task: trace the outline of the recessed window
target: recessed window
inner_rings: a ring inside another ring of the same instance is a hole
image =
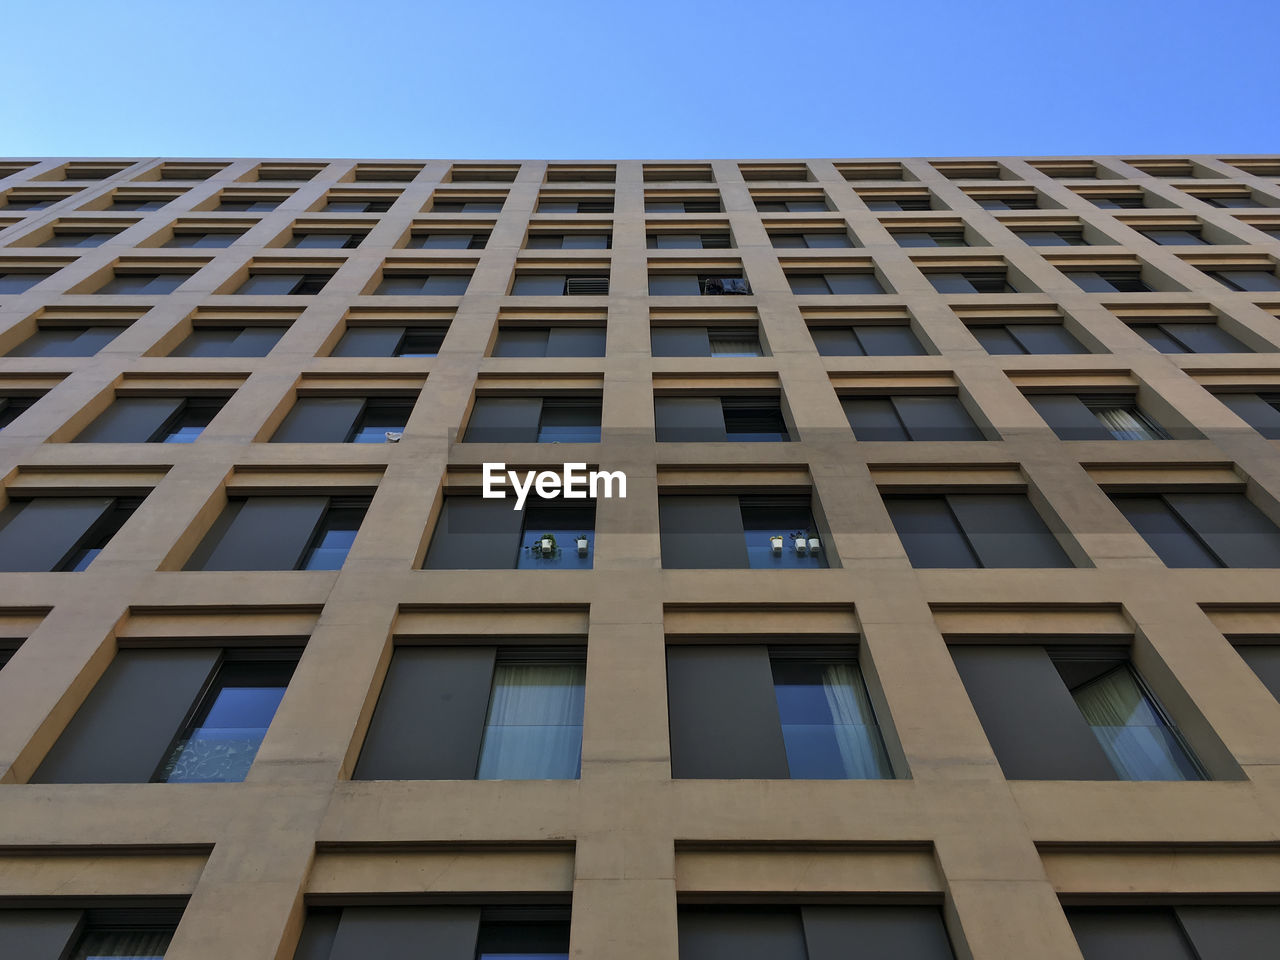
[[[993,325],[989,324],[971,326],[969,330],[990,355],[1046,354],[1079,354],[1088,352],[1084,346],[1069,333],[1061,323],[1017,323]]]
[[[404,247],[411,249],[482,249],[486,246],[489,236],[488,232],[471,232],[433,231],[427,232],[413,231]]]
[[[19,952],[7,949],[5,954],[26,960],[62,960],[94,960],[112,958],[161,958],[167,950],[182,914],[182,909],[163,906],[137,906],[137,900],[117,901],[111,898],[95,898],[87,908],[59,897],[47,908],[0,908],[0,943]]]
[[[809,496],[759,494],[727,495],[700,494],[686,495],[662,494],[659,498],[659,513],[662,566],[667,569],[753,568],[762,569],[815,569],[828,567],[827,546],[819,535]]]
[[[599,443],[601,434],[601,403],[598,397],[485,396],[476,398],[463,437],[463,442],[480,443]]]
[[[930,197],[926,195],[919,195],[903,194],[905,195],[881,196],[864,197],[867,208],[872,211],[922,211],[931,209]]]
[[[649,296],[702,296],[747,295],[751,293],[750,287],[745,277],[740,273],[735,274],[729,273],[704,274],[690,273],[650,273],[649,278]]]
[[[656,440],[660,442],[784,442],[790,439],[778,397],[726,396],[699,396],[683,397],[657,396],[654,400]]]
[[[848,248],[854,246],[846,230],[819,232],[785,233],[771,233],[770,238],[775,248]]]
[[[457,296],[465,293],[470,280],[470,273],[439,273],[433,272],[411,273],[384,273],[382,280],[373,292],[378,295],[404,295]]]
[[[644,209],[646,213],[719,213],[723,211],[719,199],[713,198],[689,199],[645,199]]]
[[[651,352],[654,357],[665,356],[753,357],[764,355],[757,327],[749,327],[680,325],[654,326],[651,331]]]
[[[501,197],[490,199],[436,199],[432,204],[430,209],[432,213],[496,213],[501,211],[504,201]]]
[[[916,231],[895,231],[891,234],[900,246],[910,248],[919,247],[961,247],[968,246],[963,230],[918,230]]]
[[[122,496],[32,497],[11,496],[7,506],[0,510],[0,572],[81,571],[91,563],[142,502],[142,498]]]
[[[369,497],[302,495],[229,497],[226,506],[184,566],[185,570],[260,570],[339,569],[351,545],[369,504]]]
[[[818,197],[800,197],[798,198],[759,198],[755,200],[755,205],[758,212],[765,213],[789,212],[793,213],[810,212],[825,212],[830,209],[825,199]]]
[[[50,326],[38,325],[34,334],[14,347],[7,355],[13,357],[74,357],[93,356],[122,332],[126,328],[116,325]]]
[[[193,274],[189,272],[143,273],[126,273],[116,272],[110,280],[94,292],[98,294],[133,295],[154,295],[171,293]]]
[[[322,231],[311,231],[295,230],[286,246],[291,248],[310,249],[351,249],[357,247],[367,234],[360,232]]]
[[[238,294],[269,295],[312,295],[320,292],[332,275],[328,273],[251,273],[241,286],[234,292]]]
[[[646,241],[648,249],[726,249],[732,246],[730,235],[726,232],[692,233],[651,233],[647,235]]]
[[[606,327],[593,325],[529,326],[521,325],[501,325],[493,351],[494,357],[600,357],[605,355]]]
[[[8,395],[10,396],[0,396],[0,429],[5,428],[37,401],[40,397]]]
[[[511,295],[516,296],[562,295],[595,296],[607,296],[609,280],[608,274],[564,274],[517,272],[511,288]]]
[[[1197,198],[1211,206],[1221,208],[1259,208],[1265,205],[1251,196],[1250,196],[1204,196]]]
[[[531,232],[526,243],[526,249],[609,249],[611,245],[611,233],[535,233]]]
[[[1096,206],[1103,209],[1140,209],[1145,207],[1143,194],[1116,194],[1108,196],[1093,195],[1087,198]]]
[[[827,273],[787,273],[787,279],[793,293],[799,295],[829,295],[881,294],[886,292],[873,272]]]
[[[668,646],[667,658],[672,777],[678,779],[890,779],[894,776],[854,650],[839,647],[811,648],[753,645],[680,645]]]
[[[582,501],[530,499],[522,511],[513,510],[513,492],[504,499],[486,499],[479,496],[446,495],[424,564],[425,569],[526,569],[571,571],[592,569],[595,545],[595,503],[593,499]]]
[[[343,908],[313,908],[308,911],[296,960],[330,958],[327,948],[339,937],[351,956],[373,958],[431,956],[418,948],[426,946],[441,960],[569,960],[569,909],[517,904],[494,907],[464,906],[350,906]]]
[[[854,957],[902,960],[954,960],[940,908],[933,906],[823,904],[819,906],[798,905],[761,904],[721,906],[688,905],[679,907],[679,955],[682,960],[731,960],[754,958],[773,960],[843,960]]]
[[[163,245],[167,248],[225,248],[230,246],[243,235],[243,231],[195,231],[175,230],[173,236]]]
[[[1132,323],[1132,329],[1148,343],[1163,353],[1246,353],[1252,351],[1240,341],[1223,331],[1215,322],[1181,322],[1175,321],[1158,323]]]
[[[1125,650],[1020,645],[964,645],[952,646],[952,657],[1007,780],[1198,780],[1204,777],[1179,733],[1131,664]]]
[[[433,357],[437,355],[447,332],[447,326],[441,325],[412,326],[408,325],[362,325],[349,327],[332,352],[331,356],[364,357]]]
[[[1208,243],[1204,238],[1200,229],[1144,229],[1139,231],[1148,239],[1162,245],[1204,245]]]
[[[213,326],[195,326],[191,334],[172,352],[172,356],[197,357],[264,357],[274,346],[288,327],[273,325],[231,326]]]
[[[66,248],[83,247],[96,247],[115,237],[119,231],[81,230],[55,230],[51,237],[39,245],[45,247],[62,247]]]
[[[1128,521],[1167,566],[1177,568],[1280,567],[1280,529],[1241,493],[1195,493],[1171,492],[1162,494],[1113,494],[1112,500]]]
[[[1219,400],[1263,436],[1270,439],[1280,439],[1280,394],[1270,393],[1226,393],[1217,395]]]
[[[149,212],[160,209],[177,197],[172,195],[156,196],[148,196],[126,195],[116,194],[106,209],[113,212],[124,211]]]
[[[614,203],[612,198],[601,198],[581,199],[548,197],[539,200],[536,212],[541,213],[571,214],[588,213],[612,213],[614,209]]]
[[[1005,271],[975,271],[960,272],[930,272],[926,274],[935,290],[941,293],[997,293],[1016,292],[1014,287],[1009,283]]]
[[[0,272],[0,295],[11,294],[19,294],[27,291],[46,278],[52,275],[52,271],[27,271],[5,270]]]
[[[1036,394],[1027,397],[1031,404],[1061,440],[1154,440],[1167,439],[1169,435],[1152,419],[1140,409],[1132,396],[1089,396]]]
[[[1231,290],[1245,292],[1265,292],[1280,291],[1280,276],[1273,270],[1260,269],[1236,270],[1206,270],[1206,275],[1218,281]]]
[[[1013,231],[1026,244],[1032,246],[1066,246],[1089,245],[1083,234],[1082,230],[1060,229],[1030,230]]]
[[[226,402],[226,397],[193,398],[149,396],[145,397],[119,397],[76,437],[76,442],[155,443],[193,443]]]
[[[45,195],[19,194],[10,192],[7,196],[4,208],[9,210],[36,211],[45,209],[66,198],[66,195]]]
[[[985,197],[975,198],[977,203],[982,209],[992,211],[1036,209],[1039,205],[1035,195],[1018,195],[1014,194],[997,197]]]
[[[958,397],[945,395],[925,396],[896,395],[843,397],[841,404],[857,439],[863,442],[907,441],[927,441],[944,442],[985,440],[985,436],[968,414]]]
[[[258,199],[223,197],[215,209],[221,212],[267,212],[275,210],[283,200],[282,198],[264,198]]]
[[[244,781],[292,675],[298,657],[295,651],[263,649],[228,650],[194,646],[183,649],[121,649],[32,777],[34,783],[219,783]],[[144,956],[133,952],[94,954],[94,956]]]
[[[810,326],[810,334],[820,355],[827,356],[900,356],[925,355],[925,350],[906,323],[890,324],[856,324],[845,326],[826,325]]]
[[[1049,567],[1069,567],[1074,566],[1024,494],[953,493],[938,495],[885,495],[884,502],[912,566],[918,568]]]
[[[1065,912],[1084,960],[1111,960],[1116,957],[1137,956],[1175,960],[1208,960],[1220,957],[1236,960],[1265,960],[1280,933],[1280,910],[1273,906],[1215,901],[1213,905],[1152,906],[1068,907]]]
[[[332,213],[379,213],[388,211],[393,201],[388,198],[358,198],[330,197],[322,211]]]
[[[414,406],[413,398],[387,397],[330,397],[304,396],[299,398],[271,438],[272,443],[377,443],[398,442]]]
[[[1143,279],[1140,270],[1103,270],[1099,271],[1063,271],[1071,279],[1084,291],[1101,293],[1124,292],[1148,292],[1152,289]]]

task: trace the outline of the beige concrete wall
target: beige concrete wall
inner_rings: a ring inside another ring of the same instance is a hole
[[[772,171],[803,182],[745,181],[736,161],[710,161],[715,183],[645,182],[642,162],[618,161],[614,184],[547,182],[548,164],[524,160],[513,183],[452,182],[450,161],[426,161],[409,184],[353,183],[353,161],[312,161],[313,180],[255,182],[260,160],[233,160],[201,182],[158,181],[159,159],[128,161],[108,181],[64,181],[65,159],[39,160],[0,183],[73,192],[43,212],[0,211],[0,264],[66,264],[26,294],[0,297],[0,350],[29,335],[37,316],[136,316],[129,329],[93,358],[0,358],[0,389],[49,388],[45,398],[0,435],[0,475],[7,490],[150,489],[143,506],[85,573],[0,574],[0,635],[29,637],[0,679],[0,895],[190,894],[170,960],[291,958],[306,896],[573,895],[572,956],[586,960],[674,960],[680,898],[912,895],[942,903],[961,960],[1080,960],[1057,895],[1280,893],[1273,849],[1280,821],[1280,710],[1223,635],[1280,636],[1280,582],[1271,571],[1166,569],[1098,487],[1165,479],[1244,482],[1264,509],[1280,497],[1280,456],[1201,386],[1269,387],[1280,381],[1280,297],[1226,291],[1191,263],[1280,256],[1276,242],[1254,228],[1270,211],[1214,209],[1181,189],[1241,185],[1277,209],[1280,184],[1215,157],[1193,157],[1200,178],[1157,176],[1119,158],[1097,158],[1101,180],[1051,179],[1045,160],[1000,159],[1001,181],[950,179],[924,159],[898,161],[904,181],[845,180],[843,161],[811,160]],[[354,782],[349,779],[395,636],[492,639],[516,631],[588,644],[582,780],[575,782]],[[888,782],[671,781],[663,649],[667,635],[751,638],[793,633],[857,643],[900,779]],[[245,784],[32,785],[26,782],[124,640],[306,637],[306,652]],[[947,654],[946,639],[1054,637],[1132,641],[1143,670],[1220,783],[1007,783]],[[599,502],[594,570],[581,573],[419,571],[445,480],[463,484],[483,459],[550,466],[577,457],[629,472],[629,499]],[[662,571],[656,495],[677,485],[733,483],[812,485],[837,563],[825,571]],[[1044,514],[1060,519],[1077,570],[912,570],[877,489],[986,482],[1027,490]],[[233,489],[376,490],[353,551],[341,572],[183,573],[181,565]],[[531,223],[564,224],[565,214],[532,214],[538,194],[599,192],[613,192],[616,212],[567,218],[612,227],[613,249],[587,258],[610,266],[609,296],[566,300],[565,309],[608,320],[608,356],[576,360],[487,358],[498,317],[556,316],[555,298],[506,296],[515,265],[581,262],[581,252],[520,249]],[[603,390],[603,443],[574,449],[453,445],[478,383],[564,385],[566,376]],[[779,386],[798,441],[787,444],[654,445],[652,391],[717,383]],[[876,383],[951,386],[997,439],[983,444],[858,444],[848,429],[835,392]],[[182,446],[65,443],[123,386],[190,381],[240,386],[198,443]],[[422,388],[403,440],[395,446],[262,444],[299,389],[339,382],[343,388]],[[1150,410],[1199,436],[1159,443],[1060,443],[1020,392],[1030,384],[1136,386]],[[849,226],[861,248],[803,251],[805,264],[872,264],[892,292],[881,296],[792,296],[766,225]],[[649,357],[650,310],[659,318],[758,318],[770,357],[704,360]],[[437,360],[328,358],[348,319],[395,312],[453,323]],[[852,315],[908,318],[931,355],[901,358],[818,357],[805,322]],[[266,358],[169,358],[197,311],[202,317],[283,316],[293,326]],[[965,319],[1056,314],[1097,353],[1077,356],[989,356],[966,331]],[[1264,352],[1220,357],[1159,355],[1118,318],[1208,316]],[[693,262],[743,267],[755,291],[749,298],[648,298],[649,266]],[[475,263],[463,297],[370,296],[384,263]],[[321,296],[254,297],[229,294],[253,265],[325,262],[337,271]],[[1106,296],[1082,292],[1053,265],[1097,263],[1100,256],[1140,261],[1171,290]],[[175,294],[153,297],[93,296],[114,263],[199,262],[199,269]],[[1004,262],[1030,293],[939,295],[918,266]],[[736,247],[699,254],[645,249],[645,223],[728,223]],[[338,221],[369,226],[359,248],[312,255],[280,246],[291,224]],[[483,251],[401,250],[411,225],[437,220],[493,230]],[[230,248],[198,251],[158,248],[175,220],[252,224]],[[1241,246],[1160,247],[1131,227],[1166,216],[1240,239]],[[1008,228],[1052,219],[1117,244],[1037,252]],[[887,227],[964,224],[979,247],[941,250],[900,249]],[[97,249],[32,249],[61,220],[127,225]],[[722,215],[644,215],[645,191],[721,195]],[[421,213],[437,190],[508,195],[498,216]],[[927,213],[870,212],[858,191],[931,190],[940,209]],[[825,193],[830,214],[757,214],[751,194]],[[1145,189],[1163,209],[1101,211],[1073,187]],[[320,214],[326,193],[398,193],[387,214]],[[106,194],[124,186],[179,194],[157,212],[105,213]],[[223,189],[287,194],[277,210],[262,215],[211,211]],[[969,193],[1031,188],[1049,209],[989,213]],[[1197,860],[1177,854],[1187,844],[1216,848]]]

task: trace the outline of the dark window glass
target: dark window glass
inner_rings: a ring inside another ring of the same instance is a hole
[[[738,498],[746,550],[747,567],[765,569],[798,568],[826,568],[828,564],[808,497],[796,497],[743,495]],[[779,536],[782,541],[780,550],[776,540]]]
[[[822,661],[774,658],[771,662],[778,711],[791,779],[873,779],[892,778],[892,772],[867,691],[856,661]]]
[[[42,244],[43,247],[96,247],[117,235],[114,231],[97,232],[89,231],[58,231]]]
[[[1207,243],[1199,229],[1149,229],[1139,231],[1149,239],[1163,245],[1203,245]]]
[[[235,292],[239,294],[270,295],[309,295],[319,293],[330,278],[330,274],[285,274],[262,273],[250,275],[246,280]]]
[[[348,441],[355,443],[384,443],[402,434],[413,407],[413,400],[370,400],[365,403],[363,411]]]
[[[1008,282],[1004,272],[974,273],[932,273],[926,274],[936,290],[941,293],[991,293],[1014,292],[1014,289]]]
[[[900,247],[959,247],[968,246],[962,230],[950,231],[934,230],[936,231],[900,231],[892,234]]]
[[[336,498],[326,512],[318,530],[303,558],[300,568],[308,570],[336,570],[341,568],[358,532],[362,520],[367,510],[367,502],[347,502],[342,498]]]
[[[1136,209],[1145,207],[1144,198],[1140,195],[1117,195],[1110,197],[1091,197],[1092,201],[1097,207],[1105,209]]]
[[[1113,500],[1126,518],[1168,567],[1243,567],[1272,568],[1280,566],[1280,531],[1263,512],[1239,493],[1168,493],[1152,495],[1113,495]]]
[[[450,295],[461,295],[466,291],[470,278],[470,274],[452,274],[439,273],[435,274],[386,274],[373,293],[383,295],[427,295],[431,296]]]
[[[820,354],[826,356],[852,355],[857,356],[897,356],[924,355],[925,351],[906,323],[897,324],[859,325],[840,327],[815,326],[810,328],[811,335]]]
[[[1086,349],[1061,324],[1049,323],[1026,323],[1020,324],[974,326],[970,328],[974,336],[991,355],[1027,354],[1072,354],[1087,353]]]
[[[1220,270],[1218,271],[1208,271],[1208,275],[1217,280],[1232,290],[1246,292],[1264,292],[1280,290],[1280,276],[1273,271],[1263,270]]]
[[[1174,322],[1170,323],[1132,324],[1132,329],[1148,343],[1163,353],[1243,353],[1252,351],[1238,340],[1220,329],[1217,324],[1210,322]]]
[[[21,357],[92,356],[121,333],[124,328],[116,326],[56,327],[37,327],[36,332],[9,352],[8,356]]]
[[[99,294],[144,294],[149,295],[170,293],[179,287],[191,275],[187,273],[166,273],[164,274],[117,274],[102,287],[95,292]]]
[[[242,234],[238,232],[175,232],[173,237],[163,245],[168,248],[225,248],[231,246]]]
[[[726,439],[735,442],[770,442],[789,441],[790,437],[778,401],[752,398],[721,398]]]
[[[35,403],[38,398],[32,397],[19,397],[9,396],[0,398],[0,430],[14,421],[17,417]]]
[[[601,431],[601,407],[599,402],[567,399],[563,400],[543,399],[541,407],[541,415],[538,425],[537,442],[552,443],[595,443],[600,441]]]
[[[337,249],[347,249],[357,247],[365,235],[353,233],[308,232],[295,231],[292,237],[286,246],[294,248]]]
[[[1047,246],[1088,245],[1081,230],[1038,230],[1036,231],[1015,231],[1018,237],[1025,243],[1032,246]]]
[[[1071,272],[1066,274],[1083,290],[1090,292],[1147,292],[1152,290],[1143,280],[1139,271],[1090,271],[1088,272]]]
[[[219,202],[218,210],[232,212],[266,212],[274,210],[281,201],[277,200],[224,199]]]
[[[939,496],[885,495],[885,504],[913,567],[921,568],[958,567],[1071,567],[1072,563],[1027,498],[1020,494],[947,494]]]
[[[593,501],[536,500],[526,502],[514,567],[518,569],[552,569],[585,570],[593,567],[595,505]],[[506,509],[511,510],[506,501],[492,501]],[[586,545],[579,543],[585,539]]]
[[[182,342],[173,352],[173,356],[210,357],[252,357],[265,356],[288,328],[281,326],[254,326],[245,327],[195,327],[191,335]]]
[[[24,272],[0,272],[0,295],[7,294],[21,294],[52,274],[48,273]]]

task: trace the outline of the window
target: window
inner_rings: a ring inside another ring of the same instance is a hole
[[[284,326],[267,325],[255,326],[195,326],[191,334],[172,352],[172,356],[197,357],[265,357],[288,328]]]
[[[0,572],[81,571],[90,564],[142,502],[142,498],[101,496],[67,497],[46,496],[29,498],[11,497],[7,506],[0,510]]]
[[[676,778],[731,779],[883,779],[894,777],[872,706],[852,649],[768,647],[761,645],[672,645],[667,650],[672,777]]]
[[[0,430],[14,421],[19,415],[31,407],[39,397],[9,396],[0,396]]]
[[[975,198],[979,206],[984,210],[995,211],[1029,209],[1038,209],[1038,203],[1035,195],[1008,195],[1000,197]]]
[[[463,442],[504,443],[551,442],[556,443],[599,443],[601,434],[601,402],[598,398],[575,397],[483,396],[476,398],[463,438]]]
[[[1100,293],[1121,292],[1149,292],[1152,288],[1143,281],[1140,270],[1115,271],[1100,271],[1066,272],[1067,276],[1075,282],[1083,291]]]
[[[583,647],[556,648],[472,646],[450,647],[396,646],[355,772],[356,780],[423,779],[534,780],[578,779],[580,770],[585,660]]]
[[[513,509],[514,501],[510,492],[506,499],[485,499],[479,496],[446,495],[424,564],[424,569],[502,569],[587,570],[593,567],[595,505],[593,500],[576,501],[529,498],[522,513]]]
[[[654,296],[746,295],[751,293],[750,286],[741,274],[660,274],[650,273],[649,278],[649,295]]]
[[[1148,343],[1163,353],[1246,353],[1252,351],[1238,340],[1225,332],[1214,322],[1161,322],[1157,323],[1134,323],[1131,328]]]
[[[349,249],[357,247],[368,234],[355,232],[305,231],[295,230],[286,246],[292,248],[319,249]]]
[[[854,246],[847,232],[835,232],[779,233],[771,233],[770,238],[775,248],[848,248]]]
[[[895,231],[892,235],[900,247],[961,247],[968,246],[963,230],[931,230],[927,231]]]
[[[646,199],[644,207],[646,213],[722,213],[722,208],[719,199],[690,199],[684,200],[674,199]]]
[[[648,249],[726,249],[732,246],[730,235],[726,233],[648,233],[646,240]]]
[[[1007,644],[998,646],[956,645],[951,650],[956,666],[1007,780],[1200,780],[1203,776],[1179,733],[1128,661],[1127,653],[1110,648],[1064,647]]]
[[[493,213],[500,212],[504,203],[503,199],[493,199],[453,200],[437,200],[432,204],[431,213]]]
[[[222,198],[216,209],[221,212],[266,212],[275,210],[283,200],[277,199]]]
[[[158,210],[171,201],[173,197],[162,197],[151,198],[116,196],[107,209],[111,211],[129,211],[148,212]]]
[[[118,336],[124,328],[116,325],[51,326],[39,325],[34,334],[9,351],[8,357],[57,357],[92,356]]]
[[[611,233],[576,233],[564,234],[542,233],[530,233],[526,243],[526,249],[608,249],[611,245]]]
[[[517,272],[511,290],[511,295],[574,295],[597,296],[607,295],[609,287],[609,279],[607,274],[572,275]]]
[[[1236,291],[1249,292],[1280,291],[1280,277],[1273,270],[1253,269],[1251,270],[1228,270],[1206,271],[1207,275],[1217,280],[1230,289]]]
[[[913,568],[974,568],[997,567],[1032,568],[1074,566],[1024,494],[971,494],[954,493],[939,495],[885,495],[884,502]]]
[[[183,910],[166,906],[111,906],[112,900],[93,900],[93,906],[83,908],[77,904],[62,904],[46,908],[0,908],[0,946],[5,956],[23,960],[111,960],[115,958],[135,958],[139,960],[159,960],[167,950]]]
[[[282,698],[297,661],[297,652],[264,648],[228,649],[191,646],[179,649],[121,649],[31,778],[34,783],[243,782]]]
[[[406,243],[406,248],[417,249],[482,249],[486,246],[489,236],[488,232],[413,232]]]
[[[1110,196],[1092,196],[1088,198],[1098,207],[1104,209],[1139,209],[1146,206],[1142,195],[1119,194]]]
[[[270,439],[275,443],[385,443],[402,433],[414,406],[414,398],[388,397],[339,397],[301,396]]]
[[[537,213],[568,213],[572,214],[583,213],[613,213],[614,205],[612,198],[585,199],[576,200],[572,199],[539,199]]]
[[[1208,242],[1203,237],[1201,230],[1197,229],[1146,229],[1138,231],[1148,239],[1162,245],[1203,245]]]
[[[355,906],[308,909],[295,960],[353,960],[357,958],[418,958],[434,960],[569,960],[569,908],[513,905],[485,907],[469,906]]]
[[[9,193],[4,209],[33,211],[45,209],[66,198],[65,196],[26,196]]]
[[[52,274],[51,272],[11,271],[0,271],[0,295],[24,293]]]
[[[1044,354],[1079,354],[1089,352],[1059,323],[1022,323],[997,325],[976,325],[969,330],[990,355]]]
[[[1218,197],[1198,197],[1204,202],[1214,207],[1223,208],[1258,208],[1264,206],[1262,203],[1250,196],[1220,196]]]
[[[389,210],[393,199],[368,199],[339,197],[341,198],[329,198],[323,212],[353,212],[380,213]]]
[[[957,396],[899,396],[862,396],[841,398],[841,403],[856,438],[863,442],[888,441],[961,441],[984,440],[985,436],[972,419]]]
[[[667,569],[712,569],[735,568],[779,569],[812,569],[828,567],[826,546],[820,538],[808,496],[772,495],[664,495],[659,496],[659,512],[662,566]]]
[[[331,277],[329,273],[251,273],[245,281],[234,293],[240,294],[271,295],[312,295],[320,292]]]
[[[1131,396],[1087,396],[1038,394],[1027,397],[1031,404],[1061,440],[1150,440],[1167,439],[1169,435],[1139,408]]]
[[[189,443],[194,441],[226,402],[227,397],[190,398],[157,396],[117,397],[109,407],[75,437],[76,442],[149,443]]]
[[[41,244],[42,247],[96,247],[113,238],[117,235],[117,231],[65,230],[55,230],[52,236]]]
[[[1120,957],[1158,957],[1162,960],[1213,960],[1230,957],[1234,960],[1268,960],[1280,935],[1280,910],[1273,906],[1219,904],[1210,905],[1115,907],[1068,907],[1065,912],[1084,960],[1113,960]]]
[[[890,324],[856,324],[849,326],[810,326],[810,333],[820,356],[899,356],[924,355],[925,351],[906,323]]]
[[[606,330],[605,326],[583,326],[577,325],[549,326],[502,325],[499,330],[493,351],[494,357],[601,357],[605,355]]]
[[[901,195],[899,196],[881,196],[864,198],[868,209],[872,211],[920,211],[932,209],[930,199],[927,195]]]
[[[926,274],[936,291],[943,293],[992,293],[1015,292],[1015,288],[1009,283],[1004,271],[970,271],[961,273],[946,273],[930,272]]]
[[[859,273],[837,273],[815,274],[788,273],[787,278],[793,293],[798,295],[821,294],[877,294],[886,292],[874,274],[869,271]]]
[[[1280,394],[1233,393],[1218,395],[1218,399],[1263,436],[1269,439],[1280,439]]]
[[[1025,243],[1031,246],[1064,246],[1089,245],[1081,230],[1057,229],[1059,230],[1034,230],[1014,231],[1017,236]]]
[[[820,197],[808,198],[800,198],[786,199],[756,199],[755,204],[758,212],[790,212],[794,213],[803,212],[825,212],[830,209],[826,201]]]
[[[240,231],[175,231],[171,239],[163,245],[167,248],[225,248],[230,246],[244,234]]]
[[[379,285],[373,292],[380,295],[460,295],[465,293],[470,280],[470,273],[385,273]]]
[[[954,960],[940,908],[935,906],[893,905],[738,905],[728,906],[680,906],[679,913],[679,960],[849,960]]]
[[[651,351],[653,356],[747,357],[764,355],[757,329],[752,327],[656,326],[651,329]]]
[[[790,441],[790,437],[782,413],[778,397],[658,396],[654,398],[656,440],[660,442],[768,442]]]
[[[142,273],[117,273],[106,284],[94,292],[98,294],[141,294],[150,295],[171,293],[193,274],[189,272]]]
[[[229,497],[227,505],[184,566],[184,570],[262,570],[339,569],[370,502],[367,497],[299,495],[295,496],[271,496]]]
[[[1172,493],[1133,495],[1116,494],[1111,498],[1129,522],[1167,566],[1178,568],[1250,567],[1269,568],[1280,566],[1280,531],[1265,514],[1239,493]]]
[[[332,351],[332,356],[361,357],[432,357],[437,355],[447,332],[446,326],[388,326],[361,325],[349,326],[341,339]]]
[[[1280,645],[1273,643],[1245,643],[1236,645],[1236,651],[1274,697],[1280,701]]]

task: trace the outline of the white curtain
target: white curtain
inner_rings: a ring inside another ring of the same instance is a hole
[[[892,776],[871,705],[860,672],[854,663],[826,664],[823,673],[823,689],[833,722],[833,731],[845,770],[845,776],[852,779],[874,779]]]
[[[495,670],[493,688],[481,751],[478,779],[573,779],[579,777],[585,668],[582,664],[498,664]]]
[[[80,945],[72,960],[97,960],[103,958],[128,958],[132,960],[162,960],[172,937],[171,932],[138,931],[90,933]]]
[[[710,351],[713,355],[744,356],[757,356],[760,352],[757,337],[744,335],[737,336],[712,334],[709,338],[710,346]]]
[[[1183,780],[1195,777],[1194,768],[1173,732],[1168,727],[1127,666],[1122,666],[1079,688],[1072,695],[1107,756],[1121,778],[1133,780]]]
[[[1101,408],[1094,411],[1097,417],[1116,439],[1125,440],[1151,440],[1160,438],[1149,425],[1129,410],[1122,408]]]

